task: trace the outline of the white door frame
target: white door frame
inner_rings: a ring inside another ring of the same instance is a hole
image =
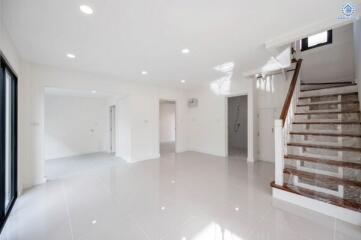
[[[250,162],[254,162],[253,151],[253,136],[254,132],[253,129],[254,125],[253,120],[253,102],[251,98],[253,96],[248,92],[250,91],[244,91],[244,92],[237,94],[231,95],[227,95],[225,98],[225,154],[227,158],[229,156],[228,147],[228,102],[229,98],[241,96],[247,96],[247,161]]]
[[[160,121],[159,117],[160,111],[160,107],[161,101],[165,101],[174,102],[175,106],[175,152],[177,153],[179,148],[178,147],[178,139],[177,141],[178,133],[178,129],[177,125],[178,123],[177,119],[178,113],[178,107],[177,100],[173,99],[160,98],[158,102],[158,150],[160,155]]]
[[[111,154],[116,153],[116,106],[115,104],[109,106],[109,126],[110,134],[109,138],[110,142],[109,145],[109,149]]]

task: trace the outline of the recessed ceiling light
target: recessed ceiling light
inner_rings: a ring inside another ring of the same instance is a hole
[[[144,70],[140,73],[143,75],[147,75],[148,73],[148,72]]]
[[[166,209],[165,206],[162,206],[161,209],[162,210],[164,211]]]
[[[236,206],[235,211],[238,211],[241,210],[237,207]]]
[[[92,90],[91,93],[94,94],[98,91],[95,90]]]
[[[174,184],[177,182],[174,180],[172,180],[171,183]]]
[[[190,52],[191,51],[187,48],[183,48],[185,49],[182,49],[182,53],[185,54],[189,54]]]
[[[74,59],[76,56],[74,54],[70,53],[69,52],[66,56],[69,58]]]
[[[93,10],[90,6],[86,5],[81,5],[80,8],[81,11],[86,14],[89,15],[93,14]]]
[[[92,222],[93,225],[97,223],[96,219],[95,221],[94,219]]]
[[[179,81],[183,84],[187,81],[185,80],[184,80]]]

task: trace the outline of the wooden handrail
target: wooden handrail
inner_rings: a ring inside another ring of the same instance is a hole
[[[299,74],[302,63],[302,59],[300,59],[295,62],[297,62],[296,66],[288,92],[280,115],[280,118],[283,122],[283,126],[284,126],[287,115],[291,102],[292,97],[294,92]]]

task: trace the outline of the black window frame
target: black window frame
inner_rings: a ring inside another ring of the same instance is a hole
[[[14,205],[17,199],[18,195],[18,80],[17,76],[15,72],[1,51],[0,52],[0,179],[0,235],[2,231]],[[12,164],[11,173],[12,173],[11,178],[11,190],[13,194],[12,198],[7,206],[5,206],[5,183],[6,185],[5,176],[6,167],[5,160],[5,153],[6,129],[5,131],[6,115],[5,111],[6,105],[6,79],[5,79],[7,73],[10,75],[12,80],[11,83],[11,112],[12,116],[11,129],[11,160]]]
[[[310,37],[304,38],[301,41],[301,51],[304,51],[316,48],[323,46],[328,45],[333,43],[333,33],[332,29],[327,31],[327,41],[323,43],[320,43],[310,47],[308,45],[308,38]]]

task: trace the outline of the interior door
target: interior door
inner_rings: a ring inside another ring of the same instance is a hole
[[[272,108],[265,108],[259,110],[258,120],[259,124],[259,132],[258,136],[259,140],[259,160],[263,161],[274,162],[275,145],[274,144],[274,130],[273,132],[275,115],[274,112],[276,111]]]
[[[0,88],[0,173],[0,218],[1,230],[6,221],[7,218],[17,197],[17,80],[16,76],[4,58],[1,55]]]

